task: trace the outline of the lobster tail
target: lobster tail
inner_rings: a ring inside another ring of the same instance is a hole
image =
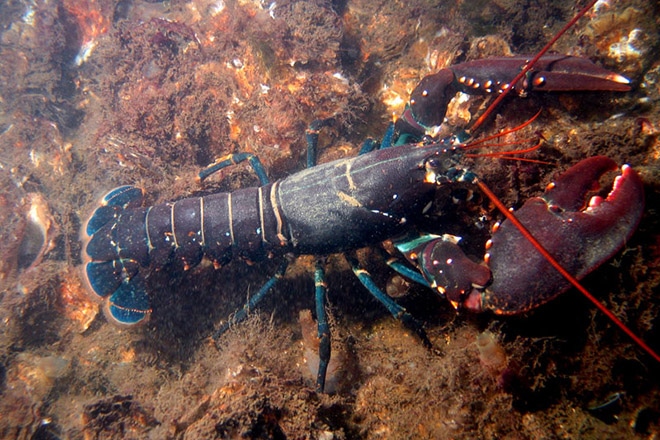
[[[117,324],[126,325],[133,325],[145,322],[151,312],[150,303],[148,298],[144,276],[139,272],[130,278],[123,281],[118,288],[105,302],[104,310],[107,317]]]
[[[84,262],[83,277],[90,291],[94,293],[97,299],[104,302],[104,310],[108,319],[118,324],[131,325],[146,321],[151,311],[144,277],[139,270],[148,258],[148,246],[144,232],[144,219],[147,209],[133,209],[141,205],[143,198],[142,190],[132,186],[122,186],[109,191],[101,200],[101,205],[93,212],[84,229],[85,235],[83,257]],[[143,226],[135,227],[136,223]]]

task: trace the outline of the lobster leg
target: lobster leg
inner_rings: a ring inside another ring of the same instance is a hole
[[[388,254],[382,249],[380,249],[383,256],[386,260],[386,264],[392,269],[404,277],[416,283],[426,287],[431,288],[431,286],[427,280],[423,276],[420,272],[409,267],[403,263],[396,257],[392,257]]]
[[[218,329],[212,334],[212,339],[216,340],[231,327],[246,319],[251,311],[255,309],[259,303],[263,300],[266,295],[277,283],[284,275],[288,266],[288,260],[284,259],[275,273],[259,290],[256,294],[249,298],[245,305],[232,314],[230,318]]]
[[[247,160],[253,169],[259,180],[262,186],[267,185],[269,182],[265,169],[256,155],[249,153],[235,153],[217,159],[215,162],[199,172],[198,177],[199,181],[202,181],[214,173],[222,169],[242,162]]]
[[[306,131],[307,151],[307,167],[310,168],[316,165],[319,133],[322,128],[330,126],[335,122],[334,118],[320,119],[315,120],[311,123]],[[372,151],[391,147],[395,145],[395,123],[390,123],[380,142],[370,138],[366,139],[362,145],[358,155],[366,154]]]
[[[334,118],[329,118],[325,119],[318,119],[311,122],[306,131],[307,153],[307,168],[311,168],[317,164],[317,150],[319,133],[322,128],[332,125],[335,121]]]
[[[380,143],[370,138],[366,140],[363,144],[359,153],[359,155],[365,154],[375,150],[388,148],[394,146],[395,134],[395,123],[390,123]]]
[[[394,318],[400,321],[407,327],[415,332],[420,338],[425,346],[430,348],[432,345],[426,334],[422,324],[416,319],[403,307],[397,303],[376,286],[370,274],[364,269],[360,267],[357,259],[353,256],[346,255],[346,258],[358,279],[374,298],[387,308],[387,309]]]
[[[331,336],[325,306],[327,290],[323,265],[322,260],[317,260],[315,267],[315,304],[317,319],[317,336],[319,340],[319,365],[317,375],[317,391],[324,392],[327,371],[331,356]]]

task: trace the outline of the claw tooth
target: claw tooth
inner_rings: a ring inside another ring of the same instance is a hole
[[[544,86],[546,82],[546,78],[543,76],[539,76],[533,80],[533,85],[536,87],[540,87]]]
[[[612,192],[614,192],[618,187],[624,176],[624,174],[631,172],[631,168],[629,164],[624,164],[621,168],[621,175],[615,177]]]
[[[623,76],[618,74],[612,74],[607,76],[608,80],[622,84],[630,84],[631,81]]]
[[[603,198],[599,196],[592,196],[590,200],[588,205],[587,210],[593,209],[597,207],[603,202]]]

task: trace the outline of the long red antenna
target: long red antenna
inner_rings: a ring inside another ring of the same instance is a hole
[[[506,207],[483,182],[477,181],[479,187],[505,216],[554,268],[627,335],[640,347],[657,361],[660,362],[660,356],[579,283],[577,279],[563,268],[559,262],[546,250],[530,232]],[[532,69],[534,65],[552,46],[560,37],[594,6],[597,0],[592,0],[581,10],[526,64],[518,75],[510,82],[510,86],[501,93],[471,127],[470,132],[474,133],[492,113],[496,107],[508,94],[519,81]]]
[[[504,215],[538,251],[556,270],[598,308],[603,313],[634,341],[640,347],[650,355],[657,361],[660,362],[660,356],[598,300],[587,290],[581,285],[577,279],[564,269],[561,265],[538,241],[531,233],[506,207],[492,191],[482,181],[477,181],[477,184],[480,189],[496,206]]]
[[[535,115],[523,123],[516,127],[510,128],[494,134],[475,141],[471,141],[463,148],[467,150],[477,148],[481,145],[491,141],[491,140],[499,138],[518,131],[526,127],[536,120],[540,115],[542,110],[539,110]],[[488,146],[492,146],[492,144],[488,144]]]
[[[598,0],[592,0],[565,25],[539,52],[526,64],[518,75],[509,83],[509,87],[504,90],[492,103],[486,110],[475,122],[469,130],[471,135],[478,130],[485,120],[495,109],[499,104],[510,92],[514,87],[533,67],[540,58],[545,55],[558,39],[582,17],[593,7]]]

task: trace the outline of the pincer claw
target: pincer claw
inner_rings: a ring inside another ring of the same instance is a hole
[[[543,56],[528,74],[522,86],[531,91],[551,91],[555,92],[574,91],[617,91],[624,92],[630,90],[630,81],[621,75],[605,69],[593,63],[588,59],[579,57],[560,55]]]
[[[516,76],[530,61],[530,56],[519,55],[511,57],[496,57],[465,62],[441,70],[423,78],[411,94],[409,108],[404,117],[413,130],[418,130],[428,127],[438,126],[442,124],[449,103],[458,91],[473,95],[497,94],[512,87],[521,97],[529,92],[626,91],[630,90],[630,81],[624,77],[592,63],[589,59],[565,55],[546,55],[540,58],[523,78],[515,84],[510,83]]]
[[[582,278],[607,260],[623,246],[633,233],[643,214],[644,204],[643,184],[637,174],[626,164],[621,169],[621,175],[615,179],[612,189],[606,198],[595,196],[587,203],[584,198],[590,191],[598,188],[598,179],[607,172],[618,169],[616,163],[608,158],[600,156],[583,160],[571,168],[550,185],[542,196],[530,199],[515,214],[518,219],[559,262],[566,270],[578,279]],[[512,314],[524,312],[548,302],[571,286],[510,222],[504,221],[493,235],[487,260],[493,275],[493,283],[481,293],[473,291],[466,303],[466,307],[481,310],[491,310],[498,314]]]

